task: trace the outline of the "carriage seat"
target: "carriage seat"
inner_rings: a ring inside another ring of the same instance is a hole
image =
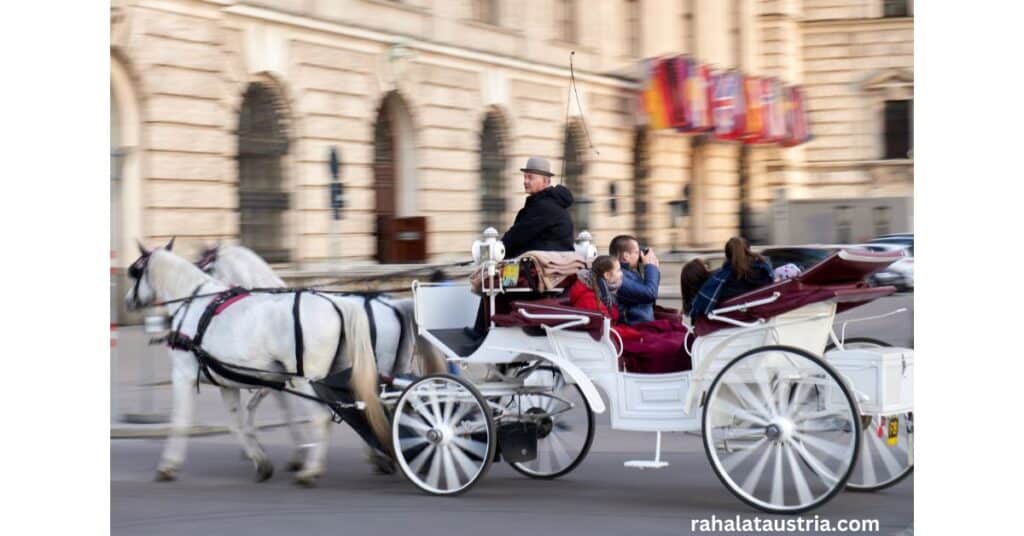
[[[520,313],[520,308],[530,315],[564,315],[568,314],[582,316],[590,319],[587,324],[573,327],[572,330],[587,332],[595,341],[601,340],[603,333],[603,322],[605,317],[598,311],[578,308],[570,306],[568,296],[526,301],[512,301],[510,313],[496,314],[492,318],[496,326],[503,327],[521,327],[529,333],[534,334],[544,334],[539,329],[543,326],[555,327],[567,321],[562,319],[542,319],[528,318]]]

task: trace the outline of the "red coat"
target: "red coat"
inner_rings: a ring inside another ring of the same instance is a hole
[[[613,306],[610,311],[598,298],[594,291],[590,287],[578,279],[569,290],[570,303],[574,307],[585,309],[598,311],[612,320],[613,329],[621,336],[623,340],[638,340],[642,339],[641,333],[630,327],[623,324],[619,324],[619,312],[617,307]]]

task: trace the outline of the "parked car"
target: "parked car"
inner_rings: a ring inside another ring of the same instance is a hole
[[[833,253],[847,246],[837,245],[798,245],[796,246],[785,246],[773,247],[757,251],[769,261],[773,267],[777,268],[791,262],[803,271],[820,262]]]
[[[868,281],[875,285],[892,285],[902,291],[914,290],[914,254],[913,239],[911,235],[909,245],[892,241],[876,241],[860,246],[870,251],[882,252],[887,251],[900,251],[904,253],[904,257],[894,262],[884,270],[869,276]]]
[[[882,244],[880,245],[890,244],[908,246],[911,248],[914,246],[914,233],[897,233],[895,234],[889,234],[880,236],[870,241],[869,244]]]

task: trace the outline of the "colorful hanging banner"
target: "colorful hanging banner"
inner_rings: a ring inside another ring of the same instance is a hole
[[[639,106],[650,128],[659,129],[672,128],[679,132],[692,133],[711,132],[716,140],[737,140],[750,144],[781,144],[787,147],[803,143],[810,139],[808,123],[803,94],[797,86],[785,86],[779,78],[746,76],[736,70],[714,71],[708,66],[686,55],[668,58],[659,58],[644,62],[645,77],[638,101]]]

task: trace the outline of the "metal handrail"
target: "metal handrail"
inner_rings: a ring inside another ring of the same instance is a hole
[[[532,320],[564,320],[570,321],[550,328],[554,330],[562,330],[578,326],[589,325],[591,319],[585,316],[566,314],[567,315],[549,314],[530,314],[524,308],[519,308],[518,312],[525,318]]]

